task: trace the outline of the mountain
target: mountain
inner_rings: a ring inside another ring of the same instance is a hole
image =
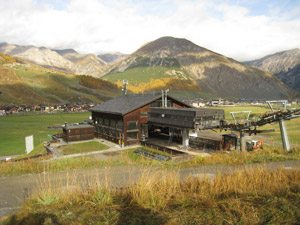
[[[291,49],[293,50],[289,50],[280,52],[270,55],[263,57],[263,58],[251,61],[245,62],[247,64],[256,67],[274,74],[277,77],[283,82],[295,90],[299,92],[300,90],[300,49]]]
[[[44,47],[26,46],[12,45],[5,43],[0,43],[0,52],[20,59],[24,61],[32,63],[43,67],[60,71],[71,74],[86,75],[99,76],[103,74],[106,67],[106,63],[95,55],[91,54],[86,55],[77,53],[76,51],[71,49],[63,50],[52,50]]]
[[[179,80],[183,83],[188,82],[196,84],[201,91],[215,96],[226,97],[254,99],[277,99],[286,98],[293,94],[292,90],[284,85],[275,77],[272,74],[239,62],[199,46],[188,40],[170,37],[163,37],[146,44],[132,54],[115,64],[103,78],[118,83],[119,86],[124,78],[129,81],[128,90],[136,91],[135,87],[139,87],[142,91],[146,91],[151,88],[150,82],[153,87],[168,88],[169,84],[172,80]],[[161,85],[162,80],[165,84]],[[193,84],[193,89],[196,90]]]
[[[110,53],[100,54],[97,56],[106,62],[106,63],[111,64],[117,63],[119,61],[127,56],[127,54],[119,53],[121,52],[117,52],[115,53]]]
[[[24,62],[19,59],[0,53],[0,105],[25,104],[29,105],[36,104],[52,104],[76,102],[101,102],[117,96],[121,94],[121,90],[114,84],[89,76],[81,76],[69,75],[48,69]]]
[[[107,63],[100,58],[94,54],[80,54],[75,51],[75,50],[71,49],[68,49],[64,50],[53,50],[65,58],[77,65],[77,69],[75,73],[81,75],[87,74],[88,75],[100,76],[102,74],[106,71],[106,65]]]

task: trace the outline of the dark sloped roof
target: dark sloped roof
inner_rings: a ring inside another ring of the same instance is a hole
[[[152,102],[162,97],[161,96],[160,94],[138,94],[132,95],[134,94],[130,95],[126,95],[122,96],[112,99],[90,109],[89,110],[89,111],[94,112],[99,112],[117,114],[124,115]],[[179,102],[182,102],[170,96],[167,96]],[[181,103],[187,106],[189,106],[187,104],[183,103]]]

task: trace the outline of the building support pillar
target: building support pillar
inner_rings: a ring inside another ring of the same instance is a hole
[[[189,130],[185,128],[182,130],[182,144],[184,149],[188,149],[189,147]]]
[[[285,124],[285,119],[284,121],[283,119],[279,121],[280,130],[281,134],[282,143],[283,147],[284,150],[289,151],[290,151],[290,144],[289,142],[288,135]]]
[[[246,150],[246,146],[244,134],[246,132],[244,130],[240,130],[240,150],[241,152],[245,152]]]

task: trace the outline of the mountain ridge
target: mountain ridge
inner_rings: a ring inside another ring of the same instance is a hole
[[[139,72],[145,77],[150,74],[142,71],[150,70],[163,71],[162,78],[176,76],[181,78],[182,80],[189,79],[193,81],[205,92],[213,94],[220,97],[229,96],[239,98],[265,98],[269,99],[278,98],[285,98],[291,95],[293,91],[280,82],[276,77],[269,73],[244,64],[235,60],[214,52],[205,48],[201,47],[186,39],[169,37],[163,37],[142,46],[136,51],[122,60],[118,63],[113,65],[104,78],[115,82],[123,74],[130,78],[130,70],[133,74]],[[140,79],[139,74],[135,74],[136,79]]]
[[[300,49],[298,48],[289,50],[283,51],[268,55],[259,59],[245,62],[249,65],[265,70],[273,74],[290,87],[299,92],[300,92],[300,69],[299,71],[300,63]]]
[[[124,54],[120,52],[116,52],[112,53],[108,53],[98,54],[97,56],[107,63],[109,64],[113,64],[116,63],[126,57],[129,54]]]
[[[121,90],[115,85],[90,76],[69,75],[27,63],[13,57],[0,53],[0,105],[27,104],[27,105],[38,104],[53,104],[77,102],[100,102],[108,100],[121,94]],[[87,86],[86,81],[92,81],[95,86],[88,85]]]
[[[67,73],[71,74],[86,75],[91,75],[97,77],[101,76],[105,72],[106,68],[106,62],[99,58],[93,54],[78,54],[75,50],[71,49],[61,50],[52,50],[48,48],[44,47],[38,47],[30,45],[28,46],[11,45],[4,42],[5,43],[0,43],[0,52],[20,59],[27,62],[33,63],[46,68],[58,70]]]

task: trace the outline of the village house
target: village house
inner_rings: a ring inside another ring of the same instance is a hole
[[[5,116],[6,114],[5,109],[2,109],[0,106],[0,116]]]

